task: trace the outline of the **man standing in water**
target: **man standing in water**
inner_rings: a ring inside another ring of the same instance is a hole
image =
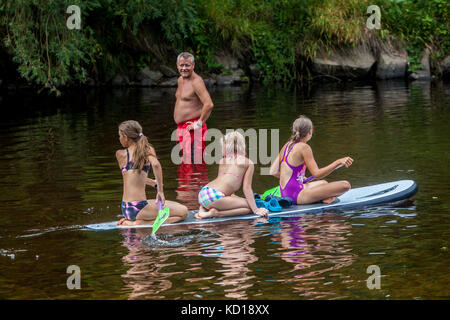
[[[207,128],[205,123],[209,117],[213,108],[213,103],[202,78],[194,72],[194,55],[183,51],[177,58],[177,68],[180,74],[178,81],[178,87],[176,93],[176,100],[174,112],[174,119],[177,124],[177,135],[183,155],[182,161],[177,170],[179,187],[177,189],[177,199],[184,202],[189,209],[194,209],[198,207],[198,193],[203,186],[208,183],[208,171],[203,156]]]
[[[180,146],[183,152],[183,163],[191,163],[195,155],[194,164],[201,164],[203,161],[203,151],[205,147],[205,142],[207,128],[205,123],[212,111],[213,107],[213,103],[202,78],[194,72],[195,63],[193,54],[182,52],[177,58],[177,67],[180,74],[178,81],[178,87],[176,93],[176,101],[174,111],[174,119],[177,124],[177,135]]]

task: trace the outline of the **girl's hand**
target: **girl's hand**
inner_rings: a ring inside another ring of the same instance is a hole
[[[268,210],[264,208],[259,208],[254,212],[257,216],[258,215],[262,217],[267,217],[268,215]]]
[[[156,187],[157,183],[156,184],[156,180],[149,178],[147,178],[146,184],[152,186],[152,187]]]
[[[353,159],[350,157],[345,157],[337,160],[339,164],[339,165],[343,165],[344,166],[347,168],[353,163]]]
[[[158,191],[156,197],[155,203],[158,204],[158,200],[161,200],[162,205],[164,208],[165,201],[165,197],[163,192],[162,191]]]

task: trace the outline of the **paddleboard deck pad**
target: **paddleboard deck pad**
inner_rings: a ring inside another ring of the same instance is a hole
[[[321,212],[332,209],[342,210],[377,205],[385,203],[390,203],[409,198],[417,192],[418,188],[416,183],[412,180],[402,180],[391,182],[375,185],[357,188],[352,189],[339,197],[331,204],[317,203],[306,205],[294,205],[284,209],[280,212],[269,212],[269,217],[283,216],[303,213],[307,214]],[[184,221],[168,224],[164,224],[160,227],[179,225],[215,223],[232,220],[238,220],[255,219],[259,217],[258,215],[250,214],[238,216],[215,218],[196,219],[194,215],[198,210],[188,212],[188,216]],[[117,221],[85,225],[85,228],[93,230],[106,230],[117,229],[140,228],[152,228],[152,224],[146,224],[131,226],[120,226],[116,225]]]

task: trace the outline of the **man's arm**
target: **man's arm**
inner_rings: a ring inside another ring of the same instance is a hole
[[[202,78],[200,77],[194,81],[193,84],[193,88],[195,93],[199,98],[202,104],[202,110],[199,121],[201,121],[202,124],[207,121],[211,113],[214,106],[211,98]]]

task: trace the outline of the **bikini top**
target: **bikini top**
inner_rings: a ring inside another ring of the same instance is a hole
[[[234,173],[230,172],[224,172],[220,174],[228,174],[232,175],[237,178],[241,180],[244,178]]]
[[[127,156],[127,160],[126,165],[121,168],[121,170],[122,174],[127,171],[130,170],[134,169],[133,168],[134,163],[131,161],[129,161],[129,153],[128,148],[126,148]],[[143,166],[142,170],[147,173],[150,171],[150,164],[148,164]]]

